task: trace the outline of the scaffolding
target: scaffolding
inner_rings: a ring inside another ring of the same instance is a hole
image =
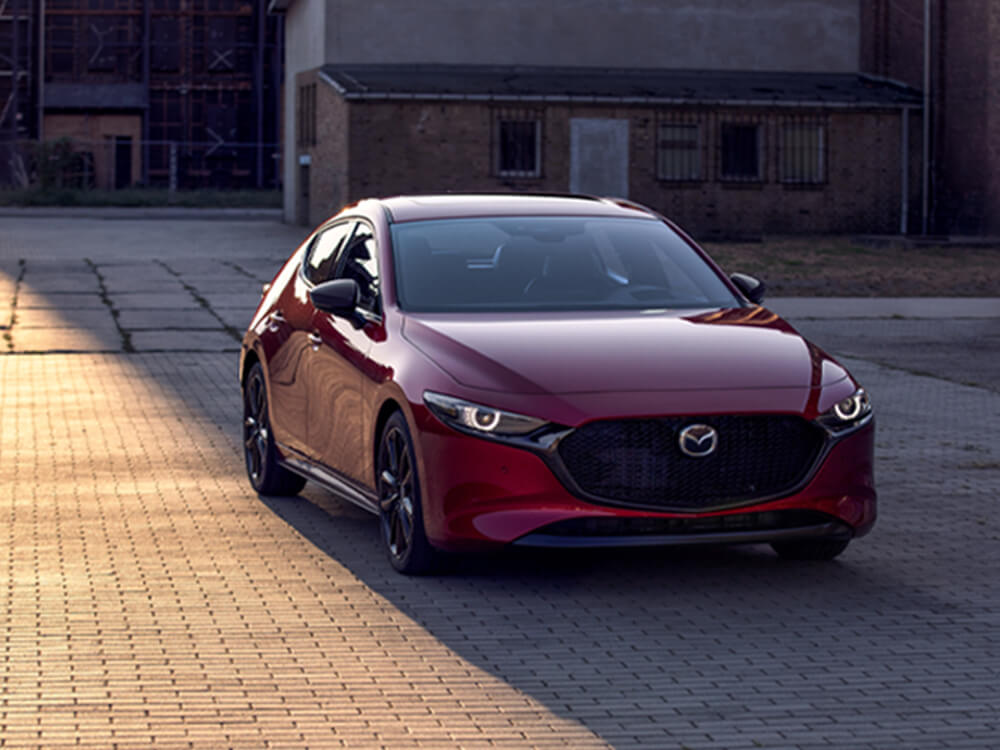
[[[266,13],[266,0],[0,0],[0,112],[0,143],[14,144],[69,137],[94,154],[112,153],[119,161],[102,169],[113,177],[111,187],[135,183],[192,188],[278,188],[279,169],[283,18]],[[124,155],[133,166],[122,170]]]
[[[27,181],[27,168],[20,156],[19,143],[36,136],[38,116],[37,105],[37,60],[34,55],[39,13],[42,5],[41,0],[0,0],[0,182],[22,184]]]

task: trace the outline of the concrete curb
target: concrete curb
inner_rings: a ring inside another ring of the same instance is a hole
[[[35,218],[64,218],[115,220],[191,220],[262,221],[283,222],[283,213],[280,208],[202,208],[180,207],[90,207],[79,206],[69,207],[39,207],[8,206],[0,208],[0,217]]]
[[[793,319],[821,318],[826,319],[896,318],[931,319],[978,318],[1000,318],[1000,298],[910,297],[889,298],[881,297],[776,297],[765,299],[764,306],[783,317]]]

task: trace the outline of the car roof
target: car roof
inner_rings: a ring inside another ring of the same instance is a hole
[[[384,199],[380,201],[389,213],[391,223],[437,219],[515,216],[583,216],[618,217],[657,219],[655,215],[644,207],[624,201],[581,195],[512,194],[454,194],[399,196]]]

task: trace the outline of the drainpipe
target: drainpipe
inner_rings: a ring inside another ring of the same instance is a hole
[[[38,57],[38,62],[37,67],[38,73],[37,90],[38,94],[37,111],[38,122],[37,129],[38,139],[39,143],[44,142],[44,97],[45,75],[45,2],[43,0],[39,2]]]
[[[928,235],[929,211],[930,156],[931,110],[931,98],[930,94],[931,78],[931,36],[930,25],[931,17],[930,0],[924,0],[924,49],[923,112],[922,177],[922,235]]]
[[[900,235],[907,235],[909,219],[908,215],[909,201],[909,168],[910,116],[911,108],[903,106],[901,110],[901,153],[900,157],[901,169],[901,192]]]

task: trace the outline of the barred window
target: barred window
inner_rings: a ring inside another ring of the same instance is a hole
[[[759,123],[737,123],[727,122],[720,125],[720,176],[722,180],[753,182],[763,180],[762,163],[762,129]]]
[[[701,124],[661,123],[658,130],[658,154],[657,175],[660,180],[685,181],[699,180],[702,176],[701,141]]]
[[[811,123],[786,123],[781,126],[780,139],[779,175],[783,183],[816,184],[825,182],[825,133],[823,124]]]
[[[497,176],[516,177],[538,177],[541,173],[541,119],[508,119],[501,115],[496,122],[496,132],[495,167]]]

